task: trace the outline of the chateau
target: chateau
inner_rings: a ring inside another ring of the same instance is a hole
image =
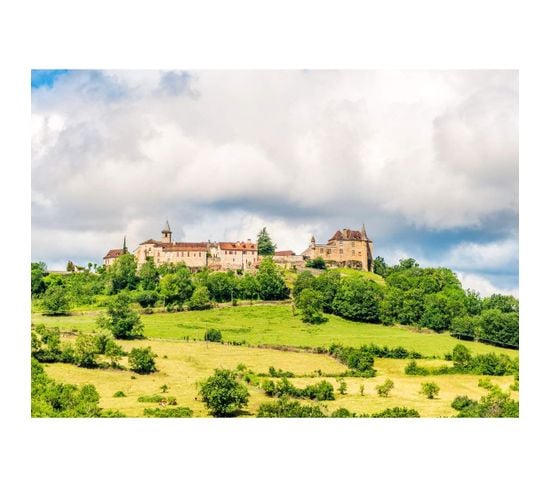
[[[133,252],[140,267],[149,257],[157,265],[165,263],[184,263],[192,270],[207,268],[214,270],[247,270],[256,268],[261,258],[258,254],[257,244],[250,240],[233,242],[172,242],[172,232],[167,221],[165,226],[161,232],[161,240],[149,239],[139,244]],[[329,266],[346,267],[373,271],[373,241],[368,238],[363,224],[361,231],[345,229],[338,230],[326,244],[317,244],[313,235],[309,246],[302,254],[297,255],[291,250],[277,251],[273,257],[275,262],[286,267],[304,268],[306,260],[322,257]],[[110,249],[103,259],[104,266],[108,267],[121,255],[127,252],[125,239],[123,249]]]
[[[345,229],[338,230],[326,244],[317,244],[313,235],[309,246],[302,254],[306,259],[313,259],[317,257],[322,257],[329,265],[332,264],[339,267],[348,267],[366,270],[367,271],[373,271],[373,254],[374,252],[373,241],[369,239],[366,233],[365,227],[363,224],[361,231]]]
[[[207,267],[214,270],[239,270],[246,270],[256,266],[258,262],[257,245],[249,239],[245,242],[173,242],[171,229],[167,221],[161,232],[162,236],[160,240],[149,239],[139,244],[133,252],[140,267],[150,257],[157,266],[164,263],[185,263],[191,270],[197,270]],[[110,249],[103,259],[105,266],[110,266],[116,258],[125,252],[124,245],[123,249]]]

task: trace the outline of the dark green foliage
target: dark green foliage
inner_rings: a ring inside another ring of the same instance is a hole
[[[118,390],[120,391],[115,392],[113,396],[115,398],[119,398],[126,397],[126,394],[122,391]]]
[[[451,321],[450,328],[450,332],[452,336],[461,339],[469,340],[473,340],[479,335],[478,332],[480,319],[479,316],[475,316],[465,315],[466,316],[454,317]]]
[[[204,310],[212,308],[212,304],[210,300],[210,297],[207,286],[198,286],[193,292],[191,297],[188,302],[188,306],[189,310]]]
[[[269,397],[280,397],[287,396],[297,398],[305,398],[322,401],[329,400],[334,400],[334,387],[328,382],[324,380],[318,383],[311,385],[309,385],[302,389],[297,387],[290,383],[286,377],[283,377],[280,381],[276,382],[269,380],[264,380],[260,386]]]
[[[138,402],[147,403],[164,403],[168,405],[176,405],[177,403],[176,399],[172,396],[166,397],[156,394],[152,395],[145,395],[138,397]]]
[[[136,302],[143,308],[153,307],[160,298],[159,293],[154,290],[146,290],[139,292],[136,296]]]
[[[238,291],[240,299],[252,300],[258,298],[259,294],[259,287],[258,282],[255,276],[249,273],[245,273],[238,281]]]
[[[289,298],[290,291],[286,285],[281,271],[275,264],[271,257],[262,259],[256,277],[259,289],[259,295],[262,300],[277,300]]]
[[[323,297],[321,293],[309,288],[305,288],[300,294],[296,302],[296,307],[301,311],[303,323],[318,324],[325,322],[327,320],[323,315],[322,311],[323,307]]]
[[[194,288],[191,272],[184,264],[181,263],[170,268],[171,272],[164,274],[159,282],[159,290],[166,306],[176,304],[181,305],[192,296]]]
[[[175,408],[146,408],[143,413],[145,417],[164,418],[187,418],[192,417],[193,411],[186,407],[177,407]]]
[[[204,335],[204,339],[205,341],[214,342],[221,342],[222,338],[222,334],[220,330],[212,328],[213,329],[207,329]]]
[[[102,411],[98,405],[99,401],[99,396],[95,388],[91,385],[84,385],[80,388],[74,385],[58,383],[48,377],[43,368],[37,360],[33,358],[31,360],[31,417],[63,417],[67,418],[80,417],[101,417]]]
[[[276,369],[272,366],[270,366],[268,372],[269,370],[269,376],[279,378],[290,378],[295,376],[293,372],[288,371],[284,371],[280,369]]]
[[[349,411],[348,409],[344,408],[340,408],[336,410],[329,416],[332,418],[352,418],[357,416],[356,414]]]
[[[261,256],[270,256],[275,253],[276,245],[272,241],[265,227],[259,232],[257,238],[257,242],[258,254]]]
[[[77,305],[86,305],[94,303],[96,300],[97,295],[103,294],[106,287],[106,281],[104,276],[87,271],[62,276],[63,284],[70,298],[71,302]]]
[[[425,376],[429,374],[430,374],[430,372],[427,368],[418,366],[416,361],[413,360],[408,363],[405,368],[405,374],[410,375],[418,375]]]
[[[376,323],[380,321],[380,305],[384,294],[382,286],[361,276],[353,276],[343,280],[333,302],[332,308],[336,314],[352,320]]]
[[[42,295],[46,289],[46,283],[44,282],[44,278],[47,274],[47,268],[45,263],[41,262],[35,262],[31,264],[31,295],[34,297],[38,297]]]
[[[479,386],[486,388],[488,390],[488,394],[480,399],[479,402],[466,397],[456,397],[451,406],[459,411],[457,417],[494,418],[515,418],[519,417],[519,402],[511,399],[510,394],[502,391],[498,386],[486,381],[480,380]]]
[[[133,348],[129,354],[128,359],[129,364],[131,370],[137,373],[142,374],[148,374],[156,371],[156,367],[154,359],[157,355],[152,352],[151,347],[147,347],[145,348]]]
[[[213,299],[218,302],[226,302],[232,300],[237,294],[237,281],[235,275],[231,272],[213,272],[208,275],[207,282],[207,286],[210,296]]]
[[[41,324],[36,326],[34,331],[31,332],[31,356],[41,362],[60,362],[62,353],[60,336],[60,332],[58,328],[47,328]]]
[[[319,269],[326,269],[326,263],[324,259],[320,256],[317,257],[311,260],[307,260],[305,266],[310,268]]]
[[[518,312],[503,312],[498,309],[486,309],[481,312],[479,323],[479,339],[483,341],[498,345],[517,347],[519,346],[519,316]]]
[[[373,264],[373,269],[374,273],[379,275],[383,277],[387,276],[388,268],[388,267],[383,257],[378,256],[374,259]]]
[[[471,360],[472,360],[472,356],[469,350],[463,345],[459,344],[459,345],[455,346],[452,352],[452,360],[454,364],[455,368],[466,370],[469,368]]]
[[[49,286],[43,296],[42,302],[43,312],[46,315],[68,315],[70,308],[70,300],[66,289],[62,286]]]
[[[474,290],[467,289],[465,292],[465,298],[464,303],[468,315],[474,315],[472,316],[478,315],[481,313],[483,302],[481,298],[479,293]]]
[[[429,399],[433,399],[436,398],[440,390],[440,388],[436,383],[432,382],[422,383],[420,393],[424,395]]]
[[[208,409],[213,416],[218,417],[227,417],[237,415],[240,409],[248,403],[249,392],[247,391],[246,387],[239,383],[236,378],[236,373],[225,369],[216,369],[214,375],[208,378],[200,387],[200,394]]]
[[[142,336],[143,330],[143,326],[138,313],[131,308],[131,301],[130,297],[127,293],[121,292],[110,300],[107,305],[107,315],[100,315],[97,321],[98,326],[110,330],[113,335],[116,339],[128,339]]]
[[[483,310],[496,309],[504,313],[513,313],[511,312],[519,313],[519,301],[513,296],[497,294],[494,294],[489,297],[482,300],[482,304]]]
[[[328,270],[317,277],[313,283],[313,288],[322,294],[322,299],[323,311],[326,313],[333,313],[333,301],[340,287],[341,280],[341,276],[339,272],[335,270]]]
[[[334,400],[334,390],[333,385],[326,381],[321,381],[321,382],[311,385],[306,386],[302,391],[302,397],[321,401]]]
[[[262,418],[322,418],[326,416],[318,405],[301,405],[297,400],[290,401],[286,398],[281,398],[275,402],[265,403],[261,404],[257,413],[257,417]]]
[[[107,273],[108,279],[110,279],[112,291],[114,294],[118,293],[122,290],[132,290],[136,288],[138,283],[137,268],[137,262],[135,256],[130,253],[126,253],[117,258],[112,265],[108,268]]]
[[[292,294],[295,300],[297,300],[303,290],[313,288],[316,279],[310,271],[303,271],[298,274],[292,290]]]
[[[417,410],[413,409],[409,409],[404,407],[396,407],[392,408],[389,408],[371,415],[372,418],[419,418],[420,416]]]
[[[80,333],[76,340],[74,352],[74,362],[77,366],[87,368],[94,368],[98,366],[97,359],[97,345],[96,338],[90,335]]]
[[[140,286],[142,290],[146,290],[150,291],[155,290],[158,284],[159,280],[159,272],[154,263],[154,260],[149,256],[139,270],[139,276]]]
[[[339,385],[338,390],[341,395],[342,395],[346,394],[347,390],[347,383],[342,379],[344,378],[340,378],[337,380]]]
[[[346,347],[334,344],[329,347],[329,354],[347,366],[351,369],[361,373],[361,376],[370,377],[375,376],[375,370],[373,369],[374,357],[368,346],[359,348]]]

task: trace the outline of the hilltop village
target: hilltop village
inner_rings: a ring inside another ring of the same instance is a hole
[[[256,243],[250,240],[231,242],[177,242],[172,240],[172,231],[167,221],[161,232],[161,240],[149,239],[140,243],[133,252],[139,267],[151,258],[156,266],[165,263],[184,263],[192,270],[207,268],[213,270],[249,270],[257,268],[261,260]],[[308,246],[300,255],[291,250],[275,251],[273,258],[275,262],[285,267],[294,266],[298,269],[305,267],[306,262],[321,257],[329,266],[348,267],[373,272],[373,241],[368,238],[364,224],[361,230],[340,229],[324,244],[317,243],[313,235]],[[109,250],[103,258],[103,263],[107,268],[121,255],[128,252],[125,239],[122,248]]]

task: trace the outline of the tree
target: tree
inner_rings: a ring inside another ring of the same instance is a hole
[[[376,388],[377,392],[380,397],[388,397],[390,392],[394,387],[394,382],[390,379],[386,379],[386,380],[383,384],[376,386]]]
[[[249,273],[245,273],[238,281],[237,285],[240,298],[245,299],[252,300],[258,297],[259,292],[259,288],[257,280],[255,276]]]
[[[474,340],[478,336],[478,332],[480,320],[480,316],[474,316],[464,315],[466,316],[454,317],[451,321],[451,323],[449,328],[451,335],[460,339]]]
[[[388,271],[388,267],[383,257],[378,256],[374,259],[373,264],[373,269],[374,273],[384,277],[386,276]]]
[[[64,286],[50,286],[43,295],[42,305],[45,315],[65,315],[69,313],[70,307],[70,300]]]
[[[423,383],[421,386],[421,391],[420,393],[424,395],[429,399],[434,399],[438,394],[440,390],[440,388],[436,383],[432,382],[426,382],[428,383]]]
[[[143,333],[143,326],[138,313],[131,308],[131,299],[127,293],[121,292],[109,301],[107,307],[107,315],[101,314],[97,321],[98,326],[110,330],[116,339],[128,339],[141,336]]]
[[[285,282],[283,275],[271,258],[268,257],[263,259],[260,264],[258,272],[256,276],[258,282],[260,299],[264,300],[276,300],[288,298],[290,291]]]
[[[45,262],[32,262],[31,265],[31,294],[33,297],[37,297],[43,294],[46,289],[46,285],[43,279],[47,274],[47,268]]]
[[[111,281],[113,294],[115,294],[125,289],[132,290],[136,288],[138,282],[137,269],[137,262],[135,256],[129,252],[118,257],[108,269],[108,275]]]
[[[258,254],[261,256],[271,256],[275,253],[276,245],[272,241],[265,227],[258,233],[257,240]]]
[[[236,374],[226,369],[216,369],[213,375],[200,385],[200,394],[210,413],[216,417],[227,417],[236,415],[241,408],[248,404],[249,393],[244,385],[240,384],[236,378]]]
[[[452,358],[455,368],[462,370],[466,370],[469,366],[472,359],[472,356],[469,350],[462,344],[457,344],[454,348],[452,352]]]
[[[302,322],[313,324],[318,324],[326,321],[322,313],[323,297],[320,292],[307,288],[301,292],[296,302],[296,307],[302,312]]]
[[[153,353],[150,346],[145,348],[133,348],[129,354],[128,359],[129,364],[131,370],[140,374],[148,374],[156,371],[155,358],[157,355]]]
[[[173,272],[165,274],[160,280],[159,285],[160,293],[164,300],[166,306],[176,304],[181,305],[192,296],[194,287],[190,270],[184,265],[178,265]]]
[[[369,322],[380,322],[380,304],[383,298],[383,288],[378,284],[361,276],[352,276],[343,280],[333,302],[334,313],[348,319]]]
[[[326,263],[324,259],[320,256],[319,256],[315,258],[306,262],[305,266],[308,267],[316,269],[326,269]]]
[[[341,276],[339,272],[335,270],[329,270],[322,273],[313,281],[312,285],[315,290],[321,293],[322,297],[322,301],[323,311],[327,313],[333,313],[333,301],[340,287],[341,281]]]
[[[136,295],[136,300],[139,305],[143,308],[153,307],[159,299],[159,294],[154,290],[143,290]]]
[[[97,362],[96,358],[97,354],[97,344],[96,340],[93,336],[81,333],[76,339],[74,357],[75,364],[80,367],[89,368],[93,368],[97,367]]]
[[[339,385],[338,390],[341,395],[342,395],[346,394],[347,390],[347,384],[344,380],[343,378],[338,378],[337,382],[338,382]]]
[[[215,272],[208,275],[207,283],[208,290],[211,297],[218,302],[226,302],[231,300],[237,295],[237,284],[235,276],[233,273]]]
[[[519,312],[519,302],[514,296],[498,294],[494,294],[489,297],[484,299],[483,300],[482,305],[484,310],[491,309],[497,309],[504,313]]]
[[[188,302],[189,310],[204,310],[212,308],[212,304],[210,300],[210,297],[207,286],[198,286],[194,291],[191,297]]]
[[[140,285],[143,290],[155,290],[158,284],[159,278],[159,273],[151,257],[147,257],[146,261],[141,267],[139,271],[139,275]]]
[[[503,313],[500,309],[487,309],[483,310],[479,318],[479,338],[484,341],[490,342],[499,345],[512,346],[517,347],[519,344],[519,314],[516,312]]]

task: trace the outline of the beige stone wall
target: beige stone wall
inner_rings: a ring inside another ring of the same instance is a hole
[[[239,250],[224,250],[219,248],[219,246],[212,246],[210,251],[212,256],[215,260],[220,265],[222,270],[231,269],[235,270],[240,269],[248,270],[255,267],[258,262],[258,253],[254,250],[247,250],[243,251]]]
[[[174,251],[164,252],[161,247],[156,247],[152,244],[145,244],[140,246],[133,252],[137,259],[138,266],[140,266],[146,262],[147,256],[152,256],[154,262],[157,266],[164,263],[184,263],[191,268],[201,268],[207,266],[207,251],[204,250],[200,251]]]
[[[361,261],[363,270],[368,270],[369,244],[373,252],[372,244],[366,241],[350,240],[339,240],[337,241],[332,241],[327,244],[316,244],[311,246],[306,253],[312,260],[320,255],[325,261],[333,261],[337,263],[341,263],[351,261]]]

